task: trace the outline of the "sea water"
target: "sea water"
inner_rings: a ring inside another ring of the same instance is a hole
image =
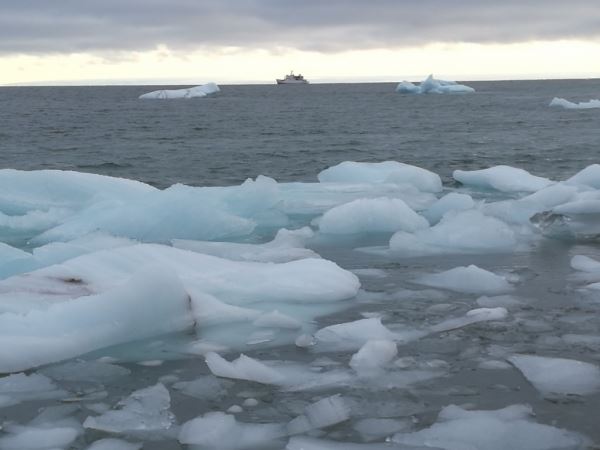
[[[386,253],[391,234],[379,233],[317,235],[290,248],[304,247],[358,275],[362,288],[353,299],[321,308],[320,312],[289,312],[311,320],[304,338],[289,320],[289,335],[298,339],[277,344],[268,333],[257,335],[242,349],[202,348],[203,329],[163,335],[82,355],[76,366],[49,365],[25,373],[46,378],[14,379],[13,388],[0,389],[0,413],[5,431],[0,448],[22,448],[9,439],[39,430],[52,431],[57,447],[83,448],[105,437],[144,443],[144,449],[184,448],[177,426],[199,417],[204,419],[186,426],[206,448],[249,446],[253,448],[294,448],[294,434],[310,435],[328,442],[380,443],[389,438],[398,443],[421,444],[419,432],[433,433],[431,446],[443,445],[444,434],[436,428],[453,424],[455,432],[465,436],[463,444],[489,449],[473,438],[471,427],[484,426],[492,433],[508,423],[508,435],[535,423],[585,435],[588,439],[568,441],[567,448],[581,448],[600,441],[596,417],[600,402],[593,366],[600,366],[600,296],[583,288],[589,281],[570,266],[573,255],[585,255],[600,261],[598,239],[536,238],[532,244],[507,251],[413,256]],[[0,87],[0,147],[3,157],[2,168],[72,170],[137,180],[162,189],[177,183],[193,186],[231,186],[262,174],[283,183],[316,183],[319,172],[344,161],[400,161],[440,174],[446,192],[455,190],[487,203],[518,198],[516,194],[461,187],[452,177],[453,170],[474,170],[506,164],[555,181],[565,180],[589,165],[600,162],[600,116],[598,110],[570,111],[547,106],[554,96],[582,102],[600,96],[598,80],[560,81],[471,82],[476,94],[411,96],[394,93],[394,83],[291,86],[222,86],[219,95],[190,101],[140,101],[138,96],[154,87]],[[471,264],[504,277],[511,285],[505,292],[481,294],[422,285],[421,278]],[[215,379],[204,357],[212,349],[231,361],[244,354],[269,364]],[[464,412],[443,409],[453,404],[469,410],[495,410],[519,404],[529,405],[536,417],[509,413],[461,428]],[[367,319],[356,333],[346,326],[342,346],[313,347],[310,335],[318,329]],[[582,378],[575,388],[558,381],[567,392],[546,392],[544,375],[561,370]],[[278,227],[270,216],[271,226],[228,240],[253,244],[270,240]],[[478,308],[505,309],[492,320],[467,324],[465,314]],[[318,231],[320,213],[294,214],[287,227],[309,226]],[[212,327],[212,342],[230,344],[236,326]],[[554,365],[540,366],[540,360],[526,358],[527,369],[516,370],[514,355],[553,357]],[[210,441],[197,438],[213,428],[226,430],[223,437],[238,433],[239,439]],[[97,418],[111,411],[135,411],[138,403],[154,414]],[[552,448],[550,441],[528,442],[526,448]],[[361,334],[367,333],[374,337],[361,355]],[[137,422],[161,432],[131,431]],[[165,387],[171,401],[165,404],[163,387],[144,392],[159,382]],[[30,251],[41,243],[22,242],[15,246]],[[280,185],[306,194],[305,185]],[[201,347],[197,353],[181,351],[192,343]],[[118,424],[136,422],[125,431],[118,431]],[[344,407],[329,398],[340,394]],[[281,316],[271,315],[270,320],[282,324]],[[235,414],[237,423],[225,418],[224,414]],[[70,290],[84,289],[72,280]],[[397,344],[397,353],[390,352],[391,341]],[[173,246],[194,246],[181,241]],[[378,319],[389,329],[379,329]]]

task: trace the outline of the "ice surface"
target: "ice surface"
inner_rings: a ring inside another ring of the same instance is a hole
[[[440,412],[437,422],[428,428],[412,433],[401,433],[394,435],[393,441],[400,444],[421,445],[428,447],[451,450],[503,450],[510,449],[529,450],[574,449],[583,448],[585,443],[584,438],[575,433],[570,432],[550,426],[535,423],[531,419],[533,413],[530,407],[522,405],[513,405],[502,409],[489,411],[468,411],[451,404]]]
[[[461,93],[470,93],[475,92],[475,89],[465,85],[458,84],[453,81],[440,80],[433,78],[433,75],[429,75],[425,80],[421,82],[418,86],[408,81],[404,81],[399,83],[396,88],[396,92],[404,94],[438,94]]]
[[[432,287],[441,288],[463,293],[492,295],[505,293],[512,290],[513,286],[509,283],[505,277],[493,273],[480,268],[474,265],[466,267],[457,267],[440,273],[420,276],[414,282]]]
[[[548,106],[561,107],[567,109],[585,109],[600,108],[600,100],[593,99],[586,102],[575,103],[562,98],[554,97]]]
[[[518,243],[516,235],[512,228],[504,222],[496,218],[488,216],[477,210],[469,210],[465,211],[451,211],[444,215],[439,223],[432,227],[411,233],[400,231],[394,234],[390,241],[390,249],[395,257],[408,257],[444,254],[473,254],[506,253],[513,252]]]
[[[448,211],[463,210],[468,210],[474,208],[475,203],[469,195],[452,192],[442,197],[428,208],[427,210],[423,212],[423,216],[433,225],[437,224]]]
[[[430,332],[442,332],[460,328],[476,323],[488,321],[502,320],[507,317],[508,313],[506,309],[502,307],[498,307],[494,308],[479,308],[468,311],[464,317],[451,318],[430,327]]]
[[[379,370],[392,361],[397,355],[397,346],[395,342],[388,340],[369,340],[362,346],[358,352],[353,355],[350,362],[350,366],[358,373],[367,373]]]
[[[440,177],[436,174],[425,169],[395,161],[387,161],[376,163],[357,162],[347,161],[328,168],[318,174],[318,178],[321,183],[327,182],[344,183],[385,183],[408,184],[413,186],[421,191],[434,193],[442,191],[442,185]]]
[[[185,99],[203,97],[220,91],[220,88],[213,82],[185,89],[167,90],[158,90],[143,94],[138,98],[142,99]]]
[[[525,170],[503,165],[472,171],[455,170],[453,173],[453,178],[465,185],[472,186],[482,189],[491,189],[503,192],[535,192],[547,187],[553,183],[551,180],[533,175]]]
[[[292,437],[285,448],[287,450],[427,450],[425,449],[436,450],[431,447],[420,447],[395,445],[392,443],[376,443],[362,444],[347,442],[337,442],[329,440],[307,437],[301,436],[303,437]]]
[[[159,383],[156,385],[135,391],[128,397],[117,404],[117,408],[96,417],[89,417],[83,422],[83,427],[114,433],[137,436],[147,439],[160,439],[165,437],[175,424],[175,418],[170,409],[170,394],[163,384]]]
[[[397,336],[381,323],[381,318],[369,318],[350,322],[332,325],[321,329],[316,332],[314,336],[319,346],[334,347],[340,350],[344,349],[349,350],[358,349],[364,345],[370,340],[378,340],[393,341]]]
[[[74,428],[61,426],[51,427],[42,427],[21,426],[17,427],[12,427],[8,436],[0,437],[0,449],[5,450],[29,450],[46,449],[46,450],[63,448],[69,445],[76,439],[79,434],[78,430]]]
[[[427,228],[429,224],[425,219],[410,208],[401,199],[378,198],[374,199],[359,199],[333,208],[325,213],[319,222],[319,228],[320,232],[328,234],[388,233],[392,233],[401,230],[412,232],[421,229]]]
[[[35,400],[54,399],[67,396],[66,392],[58,388],[50,379],[43,375],[39,374],[33,374],[27,375],[22,373],[15,374],[0,378],[0,408],[12,406],[25,401]]]
[[[139,450],[142,448],[142,444],[128,442],[123,440],[110,438],[107,438],[96,441],[86,448],[86,450]]]
[[[80,355],[103,347],[192,328],[195,323],[239,322],[238,304],[260,301],[279,303],[281,312],[289,305],[308,303],[320,304],[354,297],[360,285],[356,276],[327,261],[319,259],[305,259],[282,264],[270,264],[235,262],[160,245],[141,244],[88,254],[23,276],[12,277],[0,283],[0,300],[8,305],[16,302],[15,295],[27,298],[31,303],[26,314],[0,313],[0,372],[12,372]],[[254,320],[262,313],[259,309],[247,314],[246,308],[241,310],[245,319]],[[215,311],[209,321],[203,311],[218,304],[224,307]],[[244,343],[248,336],[243,332],[233,342]]]
[[[103,383],[113,381],[118,378],[132,374],[130,370],[117,365],[95,361],[71,361],[60,365],[44,368],[41,372],[54,380],[65,381],[82,381],[99,383]]]
[[[590,273],[600,273],[600,262],[592,258],[588,257],[584,255],[575,255],[571,260],[571,266],[574,270]]]
[[[182,424],[178,439],[183,444],[195,445],[202,449],[211,449],[215,448],[226,449],[255,448],[270,441],[281,438],[286,435],[283,425],[279,424],[253,424],[238,422],[234,416],[220,412],[211,412]]]
[[[278,263],[307,258],[319,258],[318,254],[311,250],[305,248],[306,242],[313,237],[314,233],[309,227],[296,230],[280,229],[272,241],[264,244],[249,244],[225,242],[213,242],[182,240],[176,239],[172,241],[172,245],[177,248],[239,261],[272,262]]]
[[[558,394],[572,394],[587,395],[600,390],[600,368],[593,364],[571,359],[548,357],[533,355],[514,355],[507,359],[521,371],[527,380],[533,384],[536,389],[545,395]]]
[[[205,375],[191,381],[183,381],[174,383],[172,387],[177,390],[189,396],[203,400],[216,399],[221,397],[226,394],[226,383],[214,377],[215,376]]]
[[[566,183],[574,185],[579,185],[591,187],[595,189],[600,189],[600,164],[592,164],[583,169],[579,172],[566,180]]]

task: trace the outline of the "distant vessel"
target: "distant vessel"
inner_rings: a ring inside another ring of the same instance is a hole
[[[301,74],[295,75],[294,76],[293,70],[292,72],[284,77],[284,79],[276,79],[277,84],[308,84],[308,82]]]

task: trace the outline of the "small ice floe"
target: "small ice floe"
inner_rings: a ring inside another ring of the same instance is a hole
[[[600,262],[590,257],[583,255],[575,255],[571,260],[570,264],[573,269],[578,271],[595,274],[600,274]]]
[[[583,169],[565,181],[565,183],[569,185],[584,186],[596,189],[600,189],[600,164],[592,164]]]
[[[186,99],[204,97],[219,92],[220,88],[216,83],[211,82],[203,85],[196,86],[191,88],[170,90],[159,90],[140,95],[139,99]]]
[[[123,434],[148,439],[163,439],[171,433],[175,426],[175,417],[170,410],[170,394],[163,384],[159,383],[156,385],[135,391],[128,397],[118,403],[116,409],[110,410],[99,416],[87,418],[82,425],[86,428],[94,429],[112,433]]]
[[[439,273],[420,276],[413,282],[427,286],[445,289],[461,293],[492,295],[502,294],[513,290],[512,284],[503,276],[497,275],[489,271],[480,268],[474,265],[466,267],[458,267]]]
[[[412,427],[412,424],[410,419],[401,420],[388,418],[368,418],[357,421],[353,425],[354,430],[360,434],[363,441],[370,441],[380,439],[401,431],[406,431]]]
[[[22,373],[15,374],[0,378],[0,408],[12,406],[26,401],[54,399],[65,397],[69,394],[57,386],[47,377],[43,375],[34,373],[29,375]]]
[[[358,374],[370,374],[381,370],[397,356],[397,344],[390,340],[368,340],[352,357],[349,364]]]
[[[575,103],[567,100],[563,98],[554,97],[548,106],[555,107],[561,107],[565,109],[587,109],[600,108],[600,100],[594,99],[584,102]]]
[[[399,337],[381,323],[381,318],[368,318],[339,324],[331,325],[317,331],[314,336],[319,346],[327,348],[334,348],[339,351],[346,350],[358,350],[369,341],[375,340],[380,341],[393,341]]]
[[[454,405],[450,405],[442,409],[438,416],[438,421],[428,428],[416,432],[395,434],[392,439],[393,442],[405,445],[423,446],[430,448],[453,450],[464,449],[491,450],[505,450],[509,449],[530,450],[551,450],[576,449],[583,448],[588,443],[587,439],[576,433],[546,425],[537,423],[532,420],[533,412],[529,406],[521,405],[514,405],[498,410],[479,410],[469,411]]]
[[[522,169],[503,165],[499,165],[485,169],[469,171],[457,170],[453,171],[453,178],[464,185],[476,187],[480,189],[487,189],[496,190],[502,192],[512,193],[527,192],[527,193],[536,192],[553,184],[553,181],[546,178],[535,176]]]
[[[280,229],[272,241],[262,244],[251,244],[224,242],[215,242],[174,239],[172,243],[173,247],[237,261],[247,261],[280,263],[307,258],[319,258],[318,254],[311,250],[305,248],[308,241],[314,236],[314,233],[308,226],[297,230]]]
[[[94,442],[88,447],[84,450],[138,450],[142,449],[142,443],[133,443],[123,440],[111,438],[106,438]]]
[[[430,75],[418,85],[407,81],[403,81],[398,84],[395,91],[404,94],[443,94],[466,93],[471,93],[476,91],[473,88],[465,85],[459,84],[454,81],[441,80],[433,78],[433,75]]]
[[[495,308],[481,308],[470,310],[462,317],[448,319],[429,328],[430,332],[443,332],[461,328],[473,324],[482,322],[502,320],[508,316],[508,313],[506,309],[502,307]]]
[[[285,378],[281,373],[257,360],[242,354],[236,360],[229,362],[216,353],[210,353],[206,355],[206,362],[212,373],[220,377],[246,380],[266,384],[284,384]]]
[[[421,192],[437,193],[442,191],[442,183],[440,177],[435,173],[419,167],[395,161],[388,161],[373,163],[346,161],[321,171],[318,175],[319,183],[381,183],[404,184],[412,185]]]
[[[326,397],[308,405],[304,409],[304,413],[291,420],[286,426],[287,435],[303,434],[312,430],[324,428],[344,422],[350,418],[350,407],[340,395],[335,395]]]
[[[558,394],[563,395],[573,394],[582,395],[590,394],[600,390],[600,368],[593,364],[571,359],[548,357],[533,355],[515,355],[507,358],[541,394],[546,395]]]
[[[501,295],[497,296],[485,296],[479,297],[476,301],[479,306],[485,308],[494,308],[501,307],[509,309],[518,307],[523,306],[524,302],[516,297],[509,295]]]
[[[403,446],[397,446],[392,443],[369,443],[365,444],[361,443],[339,442],[323,439],[301,436],[297,437],[292,437],[285,448],[285,450],[424,450],[421,448]]]
[[[319,232],[328,234],[388,233],[392,233],[401,230],[410,232],[429,227],[427,220],[408,207],[402,199],[382,198],[374,199],[360,199],[332,208],[323,215],[319,222]]]
[[[477,209],[462,211],[452,211],[445,214],[439,223],[434,226],[411,233],[400,231],[394,234],[390,240],[390,251],[394,257],[408,257],[444,254],[471,254],[508,253],[513,251],[518,243],[516,234],[511,227],[501,220],[484,214]]]

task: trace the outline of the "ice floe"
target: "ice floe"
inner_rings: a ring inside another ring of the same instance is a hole
[[[43,375],[34,373],[27,375],[23,373],[19,373],[0,378],[0,408],[3,408],[15,405],[25,401],[65,398],[68,393],[61,389],[47,377]]]
[[[570,449],[583,448],[586,443],[586,439],[577,434],[547,425],[535,423],[531,418],[534,414],[530,407],[522,405],[513,405],[502,409],[487,411],[480,410],[468,411],[457,406],[452,405],[443,409],[439,414],[437,422],[428,428],[412,433],[399,433],[394,435],[393,442],[406,445],[419,445],[431,448],[453,450],[473,449],[482,450],[503,450],[508,449],[533,450]]]
[[[587,109],[600,108],[600,100],[594,99],[584,102],[575,103],[567,100],[563,98],[556,97],[550,102],[549,106],[554,107],[561,107],[565,109]]]
[[[138,443],[133,443],[126,441],[118,439],[110,438],[106,438],[94,442],[90,446],[85,449],[88,450],[139,450],[142,448],[142,444]]]
[[[415,282],[426,286],[446,289],[462,293],[492,295],[505,293],[513,290],[513,286],[504,276],[498,275],[473,265],[466,267],[457,267],[440,273],[425,275],[417,278]]]
[[[535,192],[552,185],[552,181],[542,177],[535,176],[522,169],[506,166],[496,166],[485,169],[471,171],[455,170],[453,173],[453,178],[465,185],[486,189],[492,189],[504,192]]]
[[[436,79],[431,74],[427,78],[418,85],[407,81],[400,82],[396,88],[396,92],[404,94],[441,94],[464,93],[471,93],[476,91],[473,88],[465,85],[459,84],[454,81],[448,81]]]
[[[527,380],[531,382],[536,389],[545,395],[560,394],[572,394],[585,395],[600,391],[600,368],[593,364],[572,359],[549,357],[534,355],[514,355],[507,359],[521,371]]]
[[[204,97],[219,92],[221,88],[216,84],[211,82],[206,84],[184,89],[166,90],[158,90],[143,94],[138,98],[143,99],[186,99]]]

